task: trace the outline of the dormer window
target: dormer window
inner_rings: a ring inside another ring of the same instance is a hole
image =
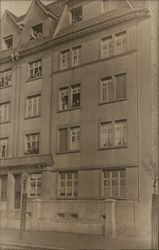
[[[4,38],[4,42],[7,50],[8,49],[9,49],[13,47],[13,35],[9,35],[11,36],[8,36]]]
[[[78,22],[82,21],[82,6],[75,8],[71,10],[72,22],[72,24],[78,23]]]
[[[111,10],[111,0],[103,0],[103,12],[107,12]]]
[[[43,26],[41,22],[40,24],[36,25],[31,28],[31,33],[30,37],[31,41],[33,39],[38,39],[42,34],[42,30]]]

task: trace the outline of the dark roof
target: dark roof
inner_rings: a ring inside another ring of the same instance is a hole
[[[47,11],[45,12],[49,12],[58,18],[60,17],[63,11],[65,4],[65,0],[59,0],[61,1],[56,1],[51,3],[47,5],[44,5],[40,0],[40,5]],[[17,16],[9,11],[7,11],[12,18],[13,18],[16,23],[19,23],[20,22],[25,18],[26,14],[19,16]]]

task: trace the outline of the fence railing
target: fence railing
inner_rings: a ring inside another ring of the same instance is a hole
[[[105,207],[104,201],[100,200],[96,201],[90,200],[89,201],[83,200],[79,201],[69,200],[50,200],[52,201],[48,201],[42,202],[41,207],[41,212],[40,219],[45,220],[49,220],[66,222],[87,223],[91,223],[89,224],[98,223],[102,223],[103,221],[103,216],[105,213]]]

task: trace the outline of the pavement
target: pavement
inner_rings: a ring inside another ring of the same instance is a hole
[[[36,231],[25,231],[22,240],[20,237],[19,230],[11,229],[0,229],[0,249],[42,249],[71,250],[75,249],[76,250],[96,250],[105,250],[112,249],[110,250],[119,249],[123,250],[126,249],[150,249],[150,243],[147,238],[141,237],[128,237],[124,238],[122,237],[118,237],[114,238],[96,235],[80,234],[71,233],[57,232],[46,232]],[[8,246],[8,248],[4,248],[1,246]],[[9,246],[14,246],[14,248],[9,248]]]

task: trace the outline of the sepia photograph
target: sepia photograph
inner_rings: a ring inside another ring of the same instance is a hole
[[[159,222],[159,96],[159,0],[0,0],[0,250],[141,250],[159,250],[158,228]]]

